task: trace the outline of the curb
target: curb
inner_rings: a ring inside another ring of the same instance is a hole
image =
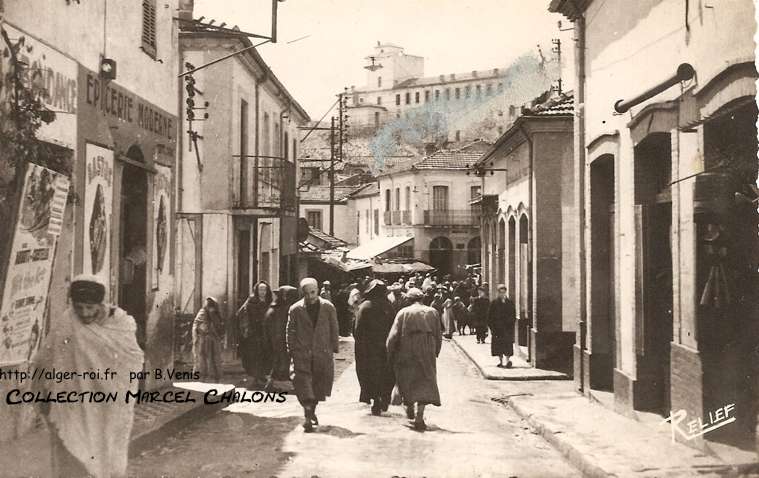
[[[461,352],[475,365],[481,376],[488,380],[501,381],[529,381],[552,380],[571,380],[566,374],[559,375],[526,375],[510,377],[495,376],[487,372],[473,357],[469,352],[454,339],[450,339],[447,341],[455,345],[455,347]]]
[[[614,475],[604,470],[565,440],[560,439],[556,434],[550,430],[531,414],[526,412],[510,398],[506,401],[510,407],[533,428],[552,446],[557,450],[576,468],[585,476],[591,478],[606,478]]]

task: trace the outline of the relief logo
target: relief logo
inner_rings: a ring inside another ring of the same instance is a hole
[[[735,404],[729,404],[708,413],[708,421],[704,422],[701,417],[693,418],[689,420],[686,410],[681,409],[676,412],[671,411],[670,416],[660,423],[671,423],[671,431],[672,441],[676,442],[676,433],[686,440],[691,440],[712,431],[736,421],[736,416],[729,416],[735,409]]]

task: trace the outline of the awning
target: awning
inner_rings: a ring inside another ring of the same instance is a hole
[[[395,237],[383,237],[375,239],[348,252],[348,258],[369,260],[390,250],[414,239],[408,236],[404,237],[397,236]]]
[[[403,263],[384,263],[371,265],[373,272],[379,274],[406,274],[420,272],[428,272],[434,270],[434,267],[422,262],[416,261],[415,262]]]

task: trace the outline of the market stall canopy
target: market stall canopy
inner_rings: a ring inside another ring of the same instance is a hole
[[[350,251],[348,254],[348,258],[353,259],[360,259],[369,260],[390,250],[414,239],[413,237],[383,237],[375,239]]]
[[[388,262],[372,265],[373,272],[377,274],[404,274],[420,272],[428,272],[433,270],[435,268],[423,262],[415,261],[413,262],[402,263],[394,262]]]
[[[342,259],[341,255],[333,253],[323,253],[321,256],[321,261],[344,272],[351,272],[371,268],[372,266],[369,262],[362,260]]]

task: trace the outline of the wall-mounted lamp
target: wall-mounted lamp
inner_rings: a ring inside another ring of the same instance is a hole
[[[116,61],[110,58],[102,58],[100,62],[100,66],[99,71],[100,77],[106,80],[113,80],[116,78],[117,66]]]

